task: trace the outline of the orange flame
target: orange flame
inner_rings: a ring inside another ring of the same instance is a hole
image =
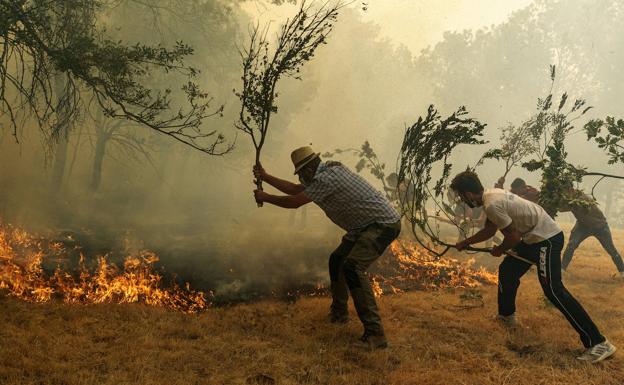
[[[398,239],[391,244],[385,256],[379,261],[372,274],[373,290],[377,296],[387,293],[399,293],[409,290],[433,290],[447,288],[472,288],[487,284],[497,284],[497,276],[482,268],[476,269],[472,268],[474,260],[462,262],[449,258],[436,258],[432,256],[416,243]]]
[[[78,269],[73,274],[58,265],[50,277],[43,268],[44,261],[68,259],[69,253],[61,243],[47,242],[20,229],[0,223],[0,289],[6,290],[9,295],[31,302],[47,302],[57,298],[66,303],[79,304],[122,303],[142,303],[152,306],[158,306],[188,313],[198,312],[211,306],[203,292],[192,290],[188,283],[184,286],[165,287],[162,282],[162,276],[155,272],[155,265],[159,257],[150,251],[143,251],[127,256],[121,269],[103,256],[99,257],[95,268],[89,270],[81,253]],[[391,243],[386,253],[371,270],[371,285],[376,296],[414,290],[434,290],[446,288],[472,288],[485,284],[496,284],[497,276],[485,270],[471,268],[474,261],[462,262],[448,258],[434,258],[416,243],[403,240]],[[276,297],[284,297],[290,300],[303,296],[327,295],[327,288],[322,283],[313,288],[295,288],[283,293],[272,293]],[[207,297],[212,297],[213,293],[209,292]]]
[[[192,290],[188,284],[183,288],[176,285],[167,288],[162,286],[162,276],[154,272],[154,265],[159,259],[153,252],[143,251],[126,258],[122,269],[109,262],[105,256],[98,257],[97,268],[92,272],[86,267],[84,256],[80,254],[80,262],[77,277],[59,266],[55,270],[52,276],[48,276],[42,266],[45,257],[63,258],[67,252],[61,243],[48,243],[12,226],[0,225],[0,289],[7,290],[9,295],[31,302],[47,302],[57,297],[66,303],[96,304],[101,303],[142,303],[152,306],[159,306],[188,313],[193,313],[205,309],[211,305],[206,299],[203,292]]]

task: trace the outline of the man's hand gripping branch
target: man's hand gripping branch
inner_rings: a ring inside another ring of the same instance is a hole
[[[521,234],[511,225],[510,225],[500,231],[504,234],[504,238],[501,244],[494,247],[490,252],[491,255],[495,257],[499,257],[507,251],[517,245],[521,240]],[[495,235],[497,230],[496,225],[492,222],[486,219],[485,227],[474,235],[459,242],[455,246],[456,249],[460,251],[473,244],[483,242],[491,238]]]
[[[297,208],[312,201],[303,193],[305,187],[301,184],[296,184],[273,176],[266,172],[262,165],[253,166],[253,171],[254,177],[267,183],[287,195],[285,196],[278,196],[270,194],[258,189],[254,190],[254,197],[257,203],[269,203],[284,208]]]

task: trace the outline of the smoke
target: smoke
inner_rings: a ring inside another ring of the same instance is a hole
[[[181,39],[195,47],[194,65],[202,70],[202,82],[211,91],[215,105],[225,104],[224,116],[205,122],[237,143],[234,152],[220,157],[209,157],[139,127],[133,127],[108,143],[99,187],[91,189],[97,137],[93,121],[87,115],[71,129],[61,185],[51,183],[58,154],[47,157],[36,127],[27,127],[18,145],[6,131],[0,130],[0,218],[55,238],[62,232],[73,232],[91,255],[110,252],[120,257],[128,250],[145,248],[157,251],[165,268],[197,287],[230,298],[327,281],[327,257],[338,244],[342,234],[316,206],[309,205],[305,217],[301,212],[270,207],[257,208],[252,196],[252,147],[247,137],[237,134],[233,126],[239,106],[232,90],[239,87],[240,66],[237,48],[245,41],[248,25],[258,17],[238,4],[209,0],[208,20],[160,18],[135,7],[110,12],[106,19],[111,35],[128,40],[169,44]],[[357,6],[344,9],[328,42],[303,70],[302,80],[284,79],[279,86],[278,108],[262,161],[268,172],[294,181],[289,154],[295,147],[310,144],[319,152],[358,147],[367,139],[390,171],[394,169],[405,126],[413,124],[432,102],[445,114],[464,104],[473,116],[488,124],[487,138],[491,143],[480,148],[461,148],[454,156],[455,171],[474,165],[484,151],[498,143],[499,128],[510,122],[518,124],[535,112],[535,102],[549,90],[548,65],[558,64],[557,92],[567,91],[574,97],[586,98],[595,108],[592,116],[621,115],[624,79],[617,65],[624,56],[624,32],[619,21],[623,11],[618,1],[573,0],[573,7],[567,1],[539,0],[491,26],[489,19],[469,30],[457,31],[453,24],[444,25],[449,30],[419,53],[388,38],[395,26],[380,25]],[[622,170],[606,166],[606,156],[580,133],[572,136],[567,147],[574,162],[611,173]],[[610,198],[608,215],[615,222],[622,197],[622,183],[604,183],[595,191],[603,209]],[[502,166],[492,161],[480,168],[486,185],[492,185],[502,173]],[[515,168],[510,177],[523,176],[530,184],[539,185],[539,175]],[[123,144],[127,140],[141,142],[142,152]],[[352,167],[357,160],[346,156],[340,160]],[[429,16],[426,8],[419,11],[424,24]],[[404,0],[405,13],[416,12]],[[167,83],[159,73],[151,81]],[[375,2],[370,7],[392,7]],[[444,20],[444,9],[435,16]],[[421,39],[414,25],[414,39]],[[380,188],[375,178],[364,175]],[[410,32],[410,24],[400,27]]]

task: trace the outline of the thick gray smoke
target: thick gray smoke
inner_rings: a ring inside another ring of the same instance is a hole
[[[137,126],[121,132],[107,143],[99,184],[93,188],[97,131],[87,115],[71,129],[60,184],[52,182],[60,150],[47,155],[36,127],[26,127],[18,145],[8,131],[0,131],[0,218],[54,237],[63,232],[74,234],[91,254],[143,247],[159,252],[163,266],[196,286],[222,294],[262,292],[326,280],[327,256],[338,243],[342,233],[315,206],[295,212],[271,207],[257,208],[252,196],[252,147],[247,136],[237,135],[233,126],[239,106],[232,90],[239,87],[240,66],[237,46],[244,44],[248,26],[256,16],[245,13],[237,2],[207,1],[202,18],[182,17],[147,12],[137,5],[111,11],[105,18],[109,33],[122,40],[169,44],[181,39],[196,48],[193,65],[202,69],[202,80],[213,96],[215,106],[225,104],[224,115],[205,122],[237,143],[233,153],[211,158]],[[302,81],[287,79],[280,84],[279,106],[262,160],[268,172],[294,180],[289,154],[292,149],[311,143],[319,152],[358,147],[367,139],[390,170],[394,169],[405,125],[410,125],[434,103],[445,114],[464,104],[473,116],[488,124],[487,138],[491,143],[480,148],[464,148],[454,155],[457,171],[475,163],[483,152],[497,144],[500,128],[510,123],[519,124],[535,112],[536,101],[549,91],[548,65],[557,64],[556,92],[568,91],[572,98],[585,98],[594,108],[588,117],[623,116],[624,75],[617,65],[624,60],[624,7],[617,0],[540,0],[510,15],[504,23],[475,30],[446,32],[440,42],[418,53],[381,36],[380,27],[364,19],[360,6],[344,8],[329,42],[303,70]],[[580,133],[571,136],[567,144],[572,162],[605,172],[622,174],[622,167],[606,166],[607,157]],[[594,192],[615,227],[621,225],[624,184],[604,181]],[[502,166],[491,160],[480,169],[488,186],[502,174]],[[525,177],[530,184],[539,185],[539,175],[517,168],[510,175]],[[345,154],[339,159],[352,167],[358,160]],[[151,81],[166,82],[161,74]],[[586,189],[591,190],[592,180],[587,179]]]

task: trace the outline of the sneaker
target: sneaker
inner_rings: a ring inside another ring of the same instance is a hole
[[[579,360],[584,361],[592,363],[596,363],[601,361],[613,355],[617,350],[615,346],[611,344],[607,339],[604,342],[597,344],[592,347],[588,349],[581,355],[576,358]]]
[[[329,322],[333,324],[347,324],[349,320],[348,315],[338,315],[333,313],[329,313],[328,318]]]
[[[503,326],[511,329],[518,328],[520,325],[516,318],[515,314],[512,314],[508,316],[498,315],[495,319]]]
[[[384,334],[376,334],[365,331],[363,335],[359,341],[359,345],[367,348],[370,350],[380,349],[384,349],[388,347],[388,342]]]

